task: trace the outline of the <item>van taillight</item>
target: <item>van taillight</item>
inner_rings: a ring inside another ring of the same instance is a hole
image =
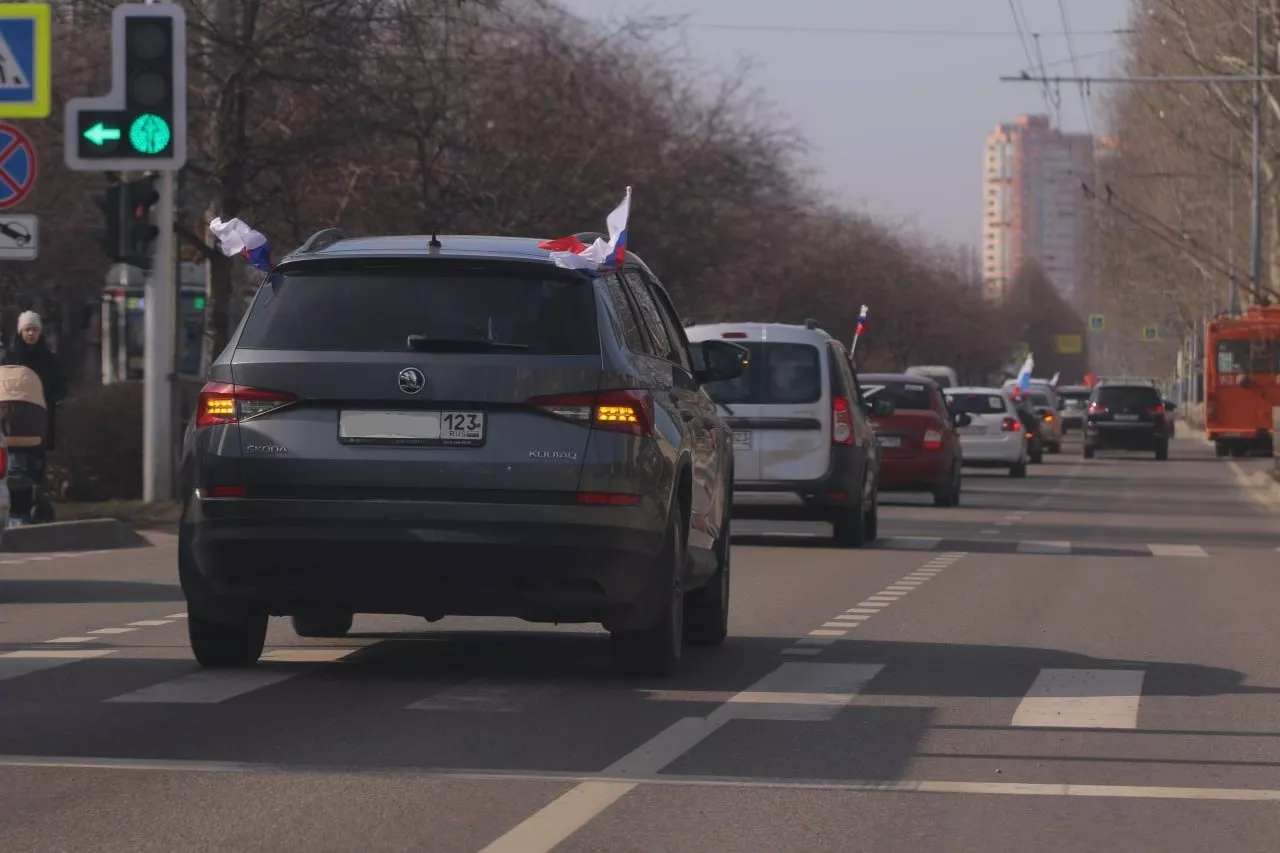
[[[1162,404],[1147,408],[1147,413],[1154,415],[1161,415],[1165,414],[1165,406]]]
[[[942,447],[942,434],[939,430],[929,429],[924,433],[923,446],[924,450],[929,451],[939,451]]]
[[[199,395],[196,422],[197,428],[219,425],[235,424],[297,402],[296,396],[280,392],[260,389],[226,383],[210,382],[205,385]]]
[[[651,436],[653,428],[653,407],[652,398],[648,391],[628,389],[582,394],[555,395],[532,398],[528,403],[558,418],[588,425],[594,429],[625,432],[645,437]]]
[[[8,454],[6,448],[0,448],[0,478],[7,477],[8,471]]]
[[[1019,422],[1015,418],[1007,417],[1001,421],[1001,431],[1013,432],[1018,430],[1020,426]]]
[[[832,438],[833,444],[848,445],[855,443],[852,412],[850,401],[846,398],[837,395],[833,400],[833,421]]]
[[[1098,403],[1091,403],[1088,408],[1087,413],[1092,415],[1097,414],[1104,414],[1109,411],[1107,407]]]

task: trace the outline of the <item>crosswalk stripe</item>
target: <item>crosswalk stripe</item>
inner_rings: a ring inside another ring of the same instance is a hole
[[[37,672],[110,655],[115,650],[107,649],[73,649],[42,649],[18,650],[0,654],[0,681],[15,678]]]
[[[1160,544],[1148,544],[1147,547],[1153,556],[1160,557],[1208,557],[1207,553],[1201,546],[1195,545]]]
[[[1021,727],[1131,729],[1136,728],[1145,671],[1139,670],[1097,669],[1042,669],[1018,706],[1012,720],[1012,725]]]
[[[107,699],[108,703],[169,704],[217,704],[248,693],[292,679],[308,671],[305,667],[286,669],[259,667],[246,670],[202,670]],[[264,654],[261,660],[271,663],[314,664],[335,662],[359,650],[359,647],[345,647],[336,649],[299,647],[300,648],[274,650]]]
[[[1026,540],[1018,542],[1017,553],[1026,554],[1045,554],[1068,555],[1072,553],[1072,543],[1065,541],[1041,541]]]

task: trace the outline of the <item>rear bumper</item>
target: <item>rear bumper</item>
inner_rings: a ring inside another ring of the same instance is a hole
[[[802,519],[824,516],[843,508],[857,505],[861,499],[861,462],[867,450],[857,445],[834,445],[831,452],[831,461],[826,474],[819,479],[796,481],[787,480],[735,481],[733,491],[734,499],[732,513],[734,518],[779,520]]]
[[[882,491],[932,491],[945,484],[949,475],[946,457],[940,453],[922,453],[918,456],[903,458],[882,458],[880,484]]]
[[[636,507],[597,507],[380,501],[191,498],[184,515],[183,537],[187,560],[181,577],[188,599],[210,603],[254,604],[280,616],[322,606],[367,613],[413,614],[434,618],[446,615],[511,616],[541,622],[601,621],[609,624],[644,617],[657,606],[662,573],[670,570],[660,558],[667,518],[666,507],[645,499]]]
[[[1086,425],[1084,441],[1086,446],[1096,449],[1108,448],[1125,449],[1147,449],[1152,450],[1168,442],[1168,433],[1164,424],[1136,423],[1132,424],[1112,423]]]
[[[1014,465],[1025,458],[1025,439],[1020,432],[1010,432],[995,436],[984,436],[962,437],[961,442],[963,454],[963,465],[971,467]]]

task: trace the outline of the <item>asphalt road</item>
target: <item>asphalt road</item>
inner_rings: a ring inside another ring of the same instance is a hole
[[[910,495],[886,499],[879,547],[858,552],[831,548],[821,525],[741,524],[734,559],[732,639],[721,649],[690,651],[681,674],[667,681],[626,680],[610,673],[606,636],[588,627],[545,629],[493,620],[358,619],[353,636],[339,641],[298,640],[283,619],[273,623],[266,663],[248,673],[198,673],[187,648],[171,538],[133,552],[0,558],[0,850],[7,851],[605,851],[948,851],[1018,853],[1028,850],[1272,851],[1280,806],[1280,644],[1277,638],[1279,507],[1248,480],[1252,469],[1217,459],[1202,441],[1176,440],[1168,462],[1119,453],[1084,462],[1075,443],[1019,481],[988,471],[967,474],[961,507],[943,510]]]

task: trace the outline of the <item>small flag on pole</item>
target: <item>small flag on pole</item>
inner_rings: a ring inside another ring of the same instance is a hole
[[[861,307],[855,331],[855,337],[858,337],[865,333],[867,329],[868,307],[864,303]]]
[[[1021,397],[1029,393],[1031,380],[1034,367],[1034,361],[1032,353],[1028,353],[1021,367],[1017,376],[1017,384],[1015,388],[1015,398]]]
[[[551,259],[556,266],[593,272],[603,272],[621,267],[625,257],[627,238],[627,229],[632,191],[632,187],[627,187],[624,199],[607,217],[608,241],[598,238],[589,246],[585,245],[575,235],[542,242],[538,247],[549,251]]]
[[[218,240],[219,248],[226,257],[241,255],[254,267],[268,273],[271,268],[271,245],[265,236],[236,217],[225,222],[219,218],[215,218],[208,227]]]

